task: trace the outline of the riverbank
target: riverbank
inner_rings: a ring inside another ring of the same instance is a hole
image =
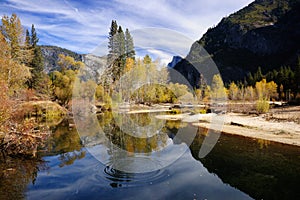
[[[156,117],[160,119],[169,120],[181,121],[191,123],[196,126],[208,129],[215,129],[212,125],[211,121],[214,120],[214,122],[219,121],[224,126],[217,126],[218,131],[221,130],[223,134],[237,135],[257,139],[261,139],[281,143],[292,145],[300,146],[300,106],[287,106],[289,107],[272,108],[268,113],[259,115],[257,114],[246,114],[246,112],[241,113],[233,112],[229,112],[225,114],[216,114],[212,113],[206,114],[194,114],[186,113],[174,115],[157,115]]]
[[[299,121],[300,107],[298,106],[281,109],[272,109],[269,113],[262,115],[250,115],[238,113],[227,113],[224,117],[224,124],[222,128],[222,133],[227,134],[238,135],[251,138],[260,139],[276,142],[287,144],[291,145],[300,146],[300,125]],[[199,122],[194,122],[193,125],[204,128],[212,128],[208,121],[203,121]]]
[[[14,107],[14,111],[7,120],[0,124],[0,150],[2,154],[13,155],[35,156],[38,148],[44,145],[44,143],[50,135],[49,127],[54,126],[60,123],[66,115],[67,110],[54,102],[48,101],[31,101],[20,103]]]
[[[263,117],[259,116],[257,117],[249,116],[242,114],[228,113],[225,117],[224,124],[222,127],[222,133],[227,134],[238,135],[257,139],[261,139],[276,142],[293,145],[300,146],[300,125],[293,122],[280,122],[266,121]],[[193,124],[194,126],[198,126],[203,128],[212,129],[210,122],[198,122]]]

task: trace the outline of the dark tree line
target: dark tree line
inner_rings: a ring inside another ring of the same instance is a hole
[[[295,68],[294,69],[290,68],[292,67],[284,66],[277,70],[275,69],[264,74],[262,72],[260,66],[258,69],[254,74],[250,73],[249,74],[245,82],[246,84],[251,86],[255,86],[255,83],[260,81],[265,78],[267,82],[274,81],[278,86],[277,90],[280,99],[286,99],[290,100],[292,98],[296,98],[299,93],[300,95],[300,58],[299,56],[298,61],[298,62]]]

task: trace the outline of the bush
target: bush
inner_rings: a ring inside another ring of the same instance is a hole
[[[256,111],[259,113],[264,113],[268,112],[270,107],[269,102],[265,99],[261,99],[257,101],[256,106]]]

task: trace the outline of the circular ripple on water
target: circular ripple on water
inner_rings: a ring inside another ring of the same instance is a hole
[[[170,176],[167,170],[163,169],[160,169],[155,171],[140,173],[132,173],[121,171],[116,169],[111,165],[107,165],[103,170],[103,166],[102,165],[97,167],[98,169],[102,168],[97,174],[95,178],[98,180],[101,179],[103,182],[103,178],[104,179],[110,183],[108,184],[112,187],[137,187],[148,185],[150,185],[161,182],[168,178]]]

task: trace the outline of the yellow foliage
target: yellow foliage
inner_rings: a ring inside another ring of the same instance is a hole
[[[235,83],[233,82],[231,82],[231,84],[229,86],[228,92],[228,96],[230,100],[237,100],[239,91],[239,89]]]
[[[125,71],[125,73],[129,72],[134,66],[134,59],[132,58],[126,58]]]
[[[277,98],[278,95],[277,90],[277,85],[274,81],[268,82],[266,82],[266,79],[261,80],[263,81],[258,82],[257,81],[255,86],[258,98],[259,99],[264,99]]]
[[[220,74],[217,74],[213,76],[212,84],[211,89],[211,94],[212,98],[214,98],[216,100],[221,100],[226,99],[227,95],[226,97],[226,88],[225,88],[221,77]]]

